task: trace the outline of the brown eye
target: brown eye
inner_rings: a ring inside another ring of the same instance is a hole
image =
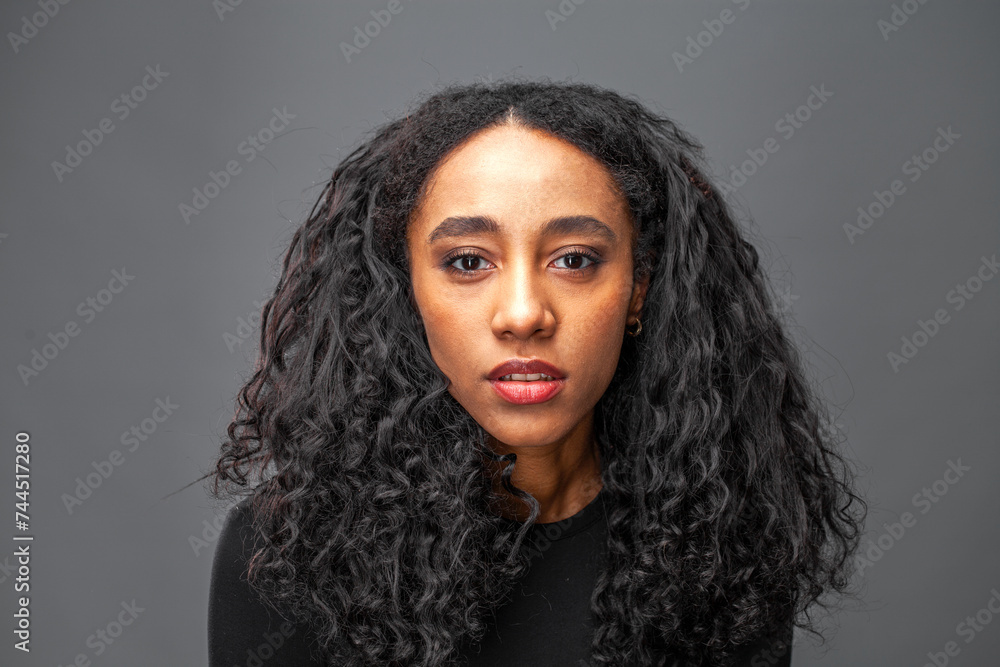
[[[486,269],[485,264],[489,264],[482,256],[475,252],[466,251],[458,254],[450,255],[443,260],[443,268],[447,271],[456,274],[474,274]]]
[[[480,267],[477,266],[481,259],[481,258],[473,256],[464,256],[455,261],[459,262],[459,269],[471,271],[476,270]]]
[[[597,259],[588,253],[577,251],[566,254],[557,259],[556,262],[564,261],[566,265],[559,268],[564,268],[574,273],[582,272],[591,268],[598,263]]]

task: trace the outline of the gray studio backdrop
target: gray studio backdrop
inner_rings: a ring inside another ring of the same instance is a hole
[[[275,281],[283,248],[334,165],[373,127],[403,111],[416,94],[446,84],[518,74],[594,83],[637,96],[703,140],[715,172],[761,252],[808,364],[834,410],[828,426],[844,436],[872,508],[857,570],[865,599],[828,618],[832,641],[821,647],[797,635],[793,665],[990,665],[1000,657],[998,450],[998,156],[997,4],[984,1],[608,2],[589,0],[494,2],[284,2],[216,0],[86,2],[15,0],[0,8],[3,119],[0,242],[2,332],[3,517],[0,554],[1,665],[205,665],[208,586],[217,528],[227,508],[209,500],[200,484],[170,496],[209,468],[232,411],[233,398],[254,357],[257,311]],[[19,510],[16,482],[30,479],[29,504]],[[28,466],[16,469],[17,438],[27,439]],[[15,648],[22,624],[30,629],[29,654]],[[31,554],[20,574],[16,550]]]

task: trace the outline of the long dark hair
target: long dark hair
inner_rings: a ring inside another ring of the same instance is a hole
[[[618,370],[594,412],[608,518],[607,564],[593,592],[593,665],[658,665],[667,651],[693,665],[726,663],[738,646],[796,624],[815,632],[808,610],[829,592],[846,592],[867,506],[853,490],[853,473],[825,425],[827,412],[784,328],[756,251],[737,227],[730,209],[705,175],[702,147],[693,137],[631,98],[587,84],[507,80],[447,87],[427,97],[407,115],[378,128],[337,166],[305,221],[294,233],[274,293],[262,307],[258,364],[242,390],[215,468],[212,495],[248,495],[262,545],[250,563],[250,582],[277,605],[313,627],[325,652],[346,665],[444,665],[453,659],[462,643],[483,637],[486,612],[499,604],[528,565],[525,536],[538,514],[538,501],[509,482],[517,456],[491,453],[483,430],[447,391],[447,379],[432,360],[411,295],[405,244],[407,219],[441,157],[478,131],[508,122],[542,130],[569,141],[607,166],[629,205],[639,234],[634,253],[635,276],[650,275],[639,337],[625,337]],[[488,510],[494,487],[484,472],[486,458],[504,462],[502,484],[532,509],[526,524],[507,522]]]

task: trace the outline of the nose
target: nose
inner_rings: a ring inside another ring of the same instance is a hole
[[[499,278],[496,282],[495,304],[492,325],[493,333],[499,338],[513,338],[527,340],[534,336],[551,335],[555,318],[550,306],[543,273],[536,269],[529,260],[514,260],[501,270]]]

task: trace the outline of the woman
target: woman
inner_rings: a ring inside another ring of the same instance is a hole
[[[244,388],[214,473],[216,496],[248,488],[223,529],[215,557],[209,617],[211,665],[789,665],[792,624],[812,630],[806,611],[822,594],[846,592],[865,509],[844,461],[822,428],[823,409],[776,314],[756,250],[743,237],[727,207],[700,169],[702,146],[674,124],[615,92],[581,84],[509,81],[451,87],[432,95],[408,115],[385,125],[340,164],[290,245],[275,293],[262,308],[260,364]]]

